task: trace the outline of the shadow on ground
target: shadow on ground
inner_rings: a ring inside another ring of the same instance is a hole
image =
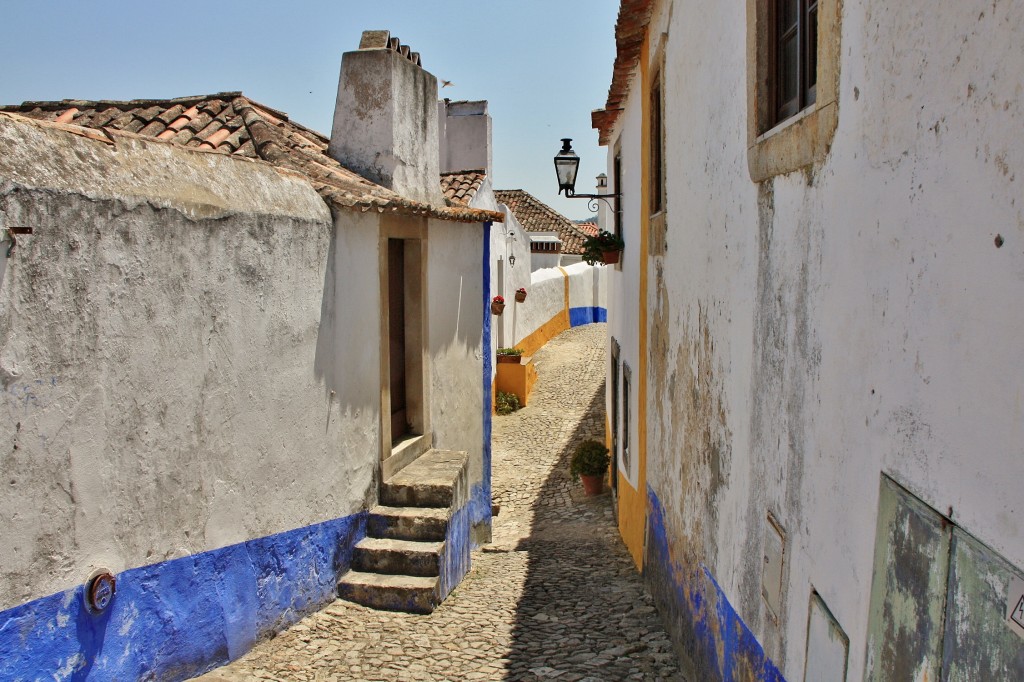
[[[584,497],[580,484],[571,482],[568,463],[576,444],[595,433],[595,422],[604,434],[604,385],[603,381],[590,398],[588,410],[561,453],[533,504],[533,522],[528,536],[520,541],[514,550],[529,553],[526,582],[516,613],[507,668],[510,680],[556,679],[561,681],[598,680],[681,680],[670,645],[640,576],[621,540],[614,520],[610,492],[591,498]],[[552,503],[569,489],[572,501],[569,505]]]

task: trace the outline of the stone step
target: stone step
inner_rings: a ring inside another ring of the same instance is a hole
[[[398,575],[434,577],[439,575],[440,556],[444,542],[423,542],[365,537],[355,546],[351,565],[356,571]]]
[[[338,582],[338,594],[341,598],[375,609],[427,614],[431,613],[437,605],[437,591],[438,578],[401,575],[387,575],[350,570]]]
[[[370,537],[420,541],[444,541],[447,529],[450,511],[445,508],[403,507],[392,507],[379,505],[370,510],[367,525],[367,532]]]
[[[465,495],[465,464],[468,454],[458,451],[430,450],[424,454],[382,484],[381,489],[380,501],[383,505],[400,507],[404,506],[421,507],[448,508],[452,506],[453,501]]]

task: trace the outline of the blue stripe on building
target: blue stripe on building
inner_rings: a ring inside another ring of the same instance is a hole
[[[569,310],[570,326],[575,327],[587,324],[602,322],[607,322],[607,309],[600,307],[571,307]]]
[[[482,458],[482,482],[471,487],[469,504],[470,510],[470,522],[473,528],[492,524],[491,441],[492,431],[493,361],[491,352],[492,336],[492,317],[490,313],[491,233],[493,222],[484,222],[483,237],[482,273],[483,363],[482,381],[483,399],[482,415],[483,423],[483,434],[481,446]]]
[[[667,536],[663,508],[652,488],[647,486],[648,530],[644,569],[645,581],[654,598],[670,636],[691,661],[697,680],[755,680],[759,682],[785,682],[781,673],[767,656],[755,636],[743,621],[707,567],[702,564],[691,565],[673,556],[673,549]]]
[[[187,679],[240,657],[262,638],[283,629],[335,599],[337,578],[349,568],[353,546],[365,535],[366,513],[361,513],[193,555],[118,573],[116,595],[107,612],[95,616],[85,608],[82,586],[41,598],[0,613],[0,680],[86,680]]]

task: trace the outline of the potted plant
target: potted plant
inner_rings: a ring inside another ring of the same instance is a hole
[[[498,295],[493,298],[491,304],[491,313],[498,316],[502,315],[505,306],[505,302],[503,296]]]
[[[527,290],[524,288],[519,288],[515,294],[515,300],[518,302],[525,302],[527,295]]]
[[[588,237],[583,244],[584,252],[582,257],[588,264],[593,265],[598,262],[605,264],[611,264],[618,263],[620,255],[625,245],[623,240],[606,230],[601,230],[596,236]]]
[[[507,415],[520,409],[518,397],[516,394],[508,392],[498,391],[496,399],[495,411],[500,415]]]
[[[582,480],[585,494],[589,496],[597,495],[602,492],[604,476],[609,466],[610,460],[608,448],[603,444],[594,440],[585,440],[578,445],[571,459],[570,471],[574,480]]]
[[[496,352],[498,363],[519,363],[523,352],[521,349],[513,348],[498,348]]]

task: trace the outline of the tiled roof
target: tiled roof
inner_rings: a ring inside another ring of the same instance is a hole
[[[576,223],[577,228],[589,236],[597,236],[599,231],[598,224],[591,222],[585,222],[581,223]]]
[[[610,133],[623,108],[628,91],[629,81],[638,63],[644,39],[651,17],[654,0],[622,0],[615,29],[616,51],[612,80],[604,109],[592,111],[592,127],[599,131],[599,144],[606,145],[610,142]]]
[[[447,173],[441,174],[441,187],[446,200],[450,206],[464,206],[468,207],[486,176],[482,170],[472,170]]]
[[[120,131],[197,149],[260,160],[304,174],[324,199],[338,207],[421,215],[466,222],[501,221],[502,214],[459,206],[437,207],[407,199],[352,172],[327,155],[328,137],[289,120],[287,114],[253,102],[237,91],[212,95],[164,100],[27,102],[20,105],[0,106],[0,110],[35,119],[90,129]]]
[[[516,189],[514,190],[495,190],[495,195],[498,201],[508,206],[524,229],[531,232],[557,232],[562,242],[562,254],[583,254],[583,243],[588,235],[569,219],[524,190]]]

